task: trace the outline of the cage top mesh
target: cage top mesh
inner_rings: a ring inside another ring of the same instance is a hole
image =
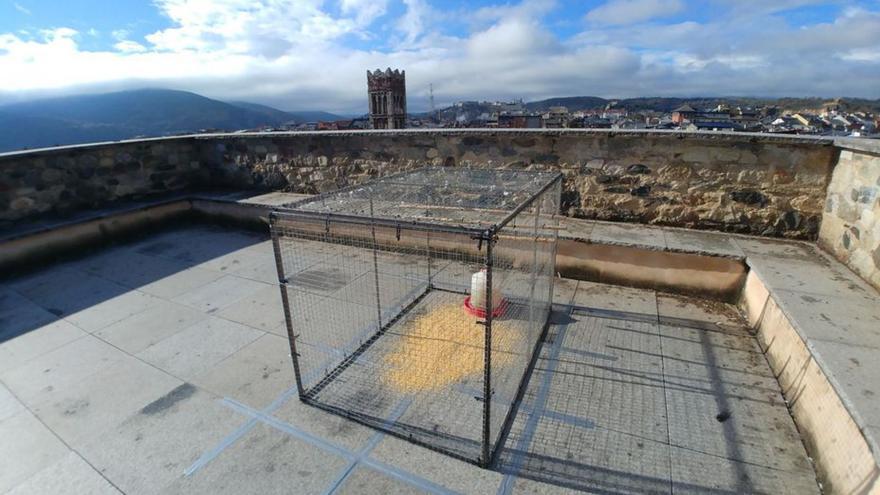
[[[561,176],[556,172],[480,169],[441,167],[428,167],[379,178],[360,185],[348,187],[302,200],[282,205],[281,209],[318,213],[356,216],[437,224],[454,225],[466,228],[483,228],[501,223]]]

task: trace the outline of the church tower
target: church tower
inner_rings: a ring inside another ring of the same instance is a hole
[[[405,127],[406,121],[406,102],[405,71],[393,70],[387,68],[384,72],[379,69],[373,72],[367,70],[370,117],[370,124],[372,129],[401,129]]]

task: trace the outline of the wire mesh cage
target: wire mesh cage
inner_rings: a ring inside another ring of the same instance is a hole
[[[551,311],[562,175],[549,172],[471,169],[438,167],[413,170],[285,205],[273,211],[270,221],[284,309],[300,400],[438,451],[485,466],[491,462],[510,422],[526,376],[548,322]]]

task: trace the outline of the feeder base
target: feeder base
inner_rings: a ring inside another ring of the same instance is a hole
[[[470,301],[470,296],[466,296],[463,305],[466,312],[474,316],[485,318],[487,314],[485,310],[486,309],[474,307]],[[506,299],[502,299],[495,309],[493,307],[492,316],[494,317],[498,317],[502,315],[507,308],[508,302]]]

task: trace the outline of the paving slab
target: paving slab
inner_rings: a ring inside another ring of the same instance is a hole
[[[51,313],[13,290],[0,288],[0,342],[7,341],[33,329],[41,327],[57,320],[58,316]]]
[[[559,236],[562,237],[585,240],[589,239],[596,221],[592,220],[574,218],[570,217],[561,217],[559,220],[560,225]]]
[[[274,206],[279,206],[310,197],[312,195],[295,193],[279,192],[273,192],[254,196],[238,201],[247,204],[256,204]]]
[[[664,232],[667,248],[673,251],[690,252],[715,256],[719,255],[728,257],[741,258],[745,257],[745,253],[739,245],[735,243],[732,237],[728,235],[682,229],[676,229],[666,228]]]
[[[32,405],[40,402],[57,390],[63,390],[82,380],[86,380],[99,371],[123,360],[128,357],[125,353],[90,335],[86,335],[52,351],[35,358],[16,368],[0,374],[0,378],[24,403]]]
[[[401,495],[424,494],[431,493],[417,488],[411,484],[409,484],[366,467],[357,467],[354,471],[344,482],[336,492],[340,494],[358,495],[368,493],[394,495]]]
[[[763,256],[753,256],[748,258],[748,263],[762,281],[773,290],[785,290],[801,292],[806,294],[836,296],[841,296],[856,301],[868,303],[877,301],[877,293],[851,274],[845,273],[835,268],[819,257],[808,261],[788,260],[779,260],[775,258]]]
[[[14,415],[25,409],[25,407],[12,393],[6,386],[0,383],[0,421],[1,421]]]
[[[77,453],[70,451],[66,456],[35,474],[5,494],[8,495],[17,495],[46,494],[61,495],[65,494],[74,495],[112,495],[121,493],[99,473],[81,458]]]
[[[137,354],[138,357],[181,379],[188,380],[210,369],[224,359],[243,347],[261,337],[264,333],[244,325],[215,317],[209,317],[149,347]]]
[[[68,343],[85,336],[87,333],[76,326],[64,320],[56,319],[52,322],[34,328],[4,342],[0,343],[0,374],[22,365],[35,358],[52,351]]]
[[[518,417],[511,430],[509,445],[499,456],[500,471],[514,473],[521,477],[537,480],[550,485],[544,485],[544,493],[555,493],[559,486],[596,493],[669,493],[670,480],[668,443],[658,442],[622,431],[616,431],[599,424],[592,428],[570,424],[551,418],[545,417],[539,420],[530,434],[532,438],[526,451],[520,451],[520,446],[527,422],[526,417]]]
[[[267,285],[215,313],[219,317],[247,325],[262,331],[270,331],[284,323],[284,316],[280,290],[277,285]]]
[[[809,341],[816,339],[858,346],[864,346],[880,350],[880,305],[867,303],[847,297],[814,294],[778,289],[773,292],[773,297],[789,317],[803,338]]]
[[[0,457],[3,461],[3,469],[0,469],[0,493],[4,493],[23,482],[36,473],[64,457],[70,450],[45,426],[32,414],[28,410],[23,410],[0,421]]]
[[[585,308],[590,316],[624,319],[635,321],[657,321],[657,303],[654,292],[652,291],[580,281],[577,293],[573,303],[579,310]]]
[[[775,382],[775,378],[759,346],[753,338],[737,333],[731,333],[663,324],[660,329],[664,371],[673,376],[690,376],[706,379],[716,375],[721,380],[731,379],[735,382],[754,383]]]
[[[644,439],[667,443],[666,407],[663,389],[663,370],[660,352],[660,337],[655,324],[579,316],[575,313],[566,333],[566,339],[550,376],[545,376],[544,368],[552,364],[540,359],[531,380],[548,380],[549,388],[545,409],[550,412],[561,413],[595,424],[597,428],[626,432]]]
[[[278,274],[274,256],[261,257],[261,262],[235,268],[230,273],[239,277],[274,285],[278,285]]]
[[[880,370],[875,364],[880,350],[858,345],[852,345],[817,339],[812,341],[810,345],[815,351],[823,365],[835,371],[832,378],[841,387],[848,392],[847,398],[850,402],[849,407],[861,418],[861,424],[874,425],[880,425],[880,408],[876,407],[877,399],[880,395]]]
[[[159,297],[167,299],[174,299],[193,290],[215,281],[224,276],[224,274],[194,266],[164,277],[139,287],[140,291]]]
[[[765,494],[819,494],[820,490],[814,476],[807,474],[800,476],[793,476],[789,473],[752,464],[735,461],[721,457],[704,454],[687,449],[672,447],[672,478],[673,493],[692,494],[746,493]]]
[[[729,335],[716,331],[661,325],[662,344],[670,441],[674,445],[705,454],[791,472],[812,472],[806,453],[776,381],[763,355],[753,339],[736,334]]]
[[[178,478],[161,493],[215,494],[219,489],[231,493],[287,494],[293,492],[304,494],[321,494],[331,483],[337,474],[347,463],[342,457],[322,451],[307,443],[261,423],[232,445],[211,463],[191,476]]]
[[[149,404],[120,424],[107,430],[105,434],[77,449],[82,456],[125,494],[155,493],[178,478],[205,452],[212,448],[243,422],[242,417],[219,403],[218,397],[189,384],[185,384]]]
[[[179,380],[133,357],[126,358],[93,374],[89,378],[52,391],[43,395],[40,402],[35,403],[31,408],[38,417],[69,445],[75,448],[101,435],[145,406],[183,383]]]
[[[257,292],[270,286],[268,284],[233,276],[227,275],[190,291],[174,299],[178,302],[207,313],[219,311],[235,303],[253,295]]]
[[[65,316],[65,320],[90,333],[104,328],[114,323],[160,305],[163,300],[140,291],[132,290],[100,301],[87,308],[80,309]]]
[[[657,293],[656,298],[660,323],[689,328],[693,328],[720,332],[724,335],[732,335],[749,336],[747,325],[738,309],[732,305],[717,301],[681,295],[666,293]],[[754,342],[751,338],[745,342]]]
[[[376,431],[353,421],[306,404],[302,402],[294,395],[276,410],[271,415],[284,423],[288,423],[303,431],[321,438],[342,448],[352,451],[356,451],[360,449],[370,441]],[[291,387],[296,386],[292,382]]]
[[[596,222],[593,227],[589,238],[591,242],[615,245],[623,245],[633,247],[646,247],[652,249],[666,250],[667,246],[664,231],[660,228],[647,227],[643,225],[631,225]]]
[[[556,485],[526,478],[516,477],[512,477],[509,486],[510,488],[505,492],[518,495],[545,495],[549,494],[558,495],[572,495],[585,493],[582,490]]]
[[[208,318],[207,314],[187,306],[164,300],[160,300],[146,310],[132,315],[109,325],[97,331],[93,335],[117,347],[130,354],[136,354],[157,343],[195,324]]]
[[[272,246],[271,241],[261,241],[213,258],[206,261],[197,266],[201,268],[227,273],[267,265],[271,267],[275,266],[274,252]]]
[[[79,268],[86,272],[115,282],[130,288],[139,288],[169,276],[172,276],[189,267],[187,263],[175,260],[170,260],[143,254],[136,251],[129,246],[123,246],[98,255],[88,257],[77,264]]]
[[[224,230],[218,227],[189,229],[181,229],[167,233],[138,244],[135,249],[140,253],[195,265],[208,262],[214,259],[263,241],[267,238],[267,235],[260,235],[248,232],[232,230]]]
[[[819,250],[814,245],[804,242],[785,240],[777,240],[769,238],[738,236],[731,236],[733,242],[742,249],[748,257],[757,256],[772,257],[778,260],[807,261],[812,261],[816,259]]]
[[[98,304],[128,292],[129,288],[114,282],[71,268],[60,267],[56,269],[46,271],[13,283],[12,288],[31,301],[55,315],[61,317],[69,316],[82,311],[89,313],[89,309]],[[82,317],[84,321],[88,322],[88,317]]]
[[[266,334],[231,355],[212,368],[191,378],[193,383],[220,396],[232,398],[246,405],[259,409],[267,406],[283,393],[295,385],[293,369],[288,339],[271,334]]]
[[[478,494],[495,493],[503,478],[503,474],[493,470],[482,469],[477,466],[413,444],[407,441],[386,435],[381,442],[371,453],[371,458],[396,467],[414,475],[445,487],[456,493],[469,494]]]

